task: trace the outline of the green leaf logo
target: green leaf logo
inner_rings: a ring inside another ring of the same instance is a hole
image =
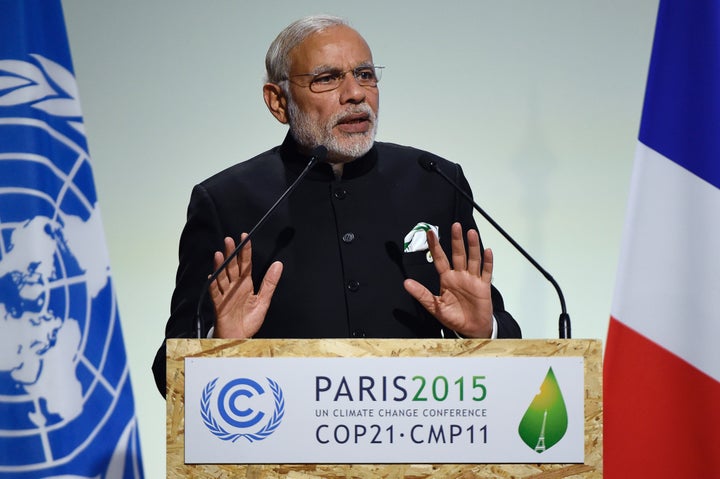
[[[540,453],[550,448],[561,440],[567,430],[568,422],[568,416],[566,406],[557,380],[551,366],[540,388],[540,392],[536,395],[520,422],[518,432],[523,441],[532,449]]]

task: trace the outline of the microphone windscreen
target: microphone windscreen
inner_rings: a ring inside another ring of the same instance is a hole
[[[320,162],[324,161],[326,157],[328,152],[327,148],[323,145],[319,145],[313,149],[311,153],[311,157],[313,157],[319,162]]]

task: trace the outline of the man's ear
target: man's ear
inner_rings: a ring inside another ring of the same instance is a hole
[[[263,87],[263,97],[266,104],[272,115],[280,122],[284,124],[288,124],[287,98],[279,85],[272,83],[266,83]]]

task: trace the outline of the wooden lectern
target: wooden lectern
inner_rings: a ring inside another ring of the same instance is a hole
[[[470,478],[474,477],[519,478],[602,478],[602,349],[600,340],[579,340],[575,339],[537,340],[508,339],[496,340],[414,340],[380,339],[252,340],[169,339],[167,345],[167,478],[268,478],[293,477],[306,479],[319,478]],[[584,361],[584,402],[585,464],[289,464],[246,465],[242,464],[184,464],[185,433],[184,412],[185,377],[184,360],[188,357],[310,357],[318,357],[543,357],[582,357]]]

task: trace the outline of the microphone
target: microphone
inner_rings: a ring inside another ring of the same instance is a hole
[[[265,223],[267,219],[274,211],[295,189],[316,163],[324,161],[328,152],[325,146],[321,145],[314,148],[311,153],[309,162],[295,180],[284,192],[255,225],[248,234],[236,247],[232,252],[224,261],[209,277],[206,281],[199,298],[196,311],[196,331],[198,339],[202,339],[202,304],[210,285],[225,269],[230,262],[235,258],[257,230]]]
[[[564,296],[559,285],[553,277],[528,253],[488,214],[472,199],[472,197],[438,167],[437,162],[428,155],[424,154],[418,158],[418,162],[424,169],[438,174],[442,177],[458,192],[473,205],[474,209],[480,213],[506,240],[530,262],[554,287],[557,293],[560,302],[561,312],[559,319],[559,339],[567,339],[571,338],[571,332],[570,317],[567,312]]]

